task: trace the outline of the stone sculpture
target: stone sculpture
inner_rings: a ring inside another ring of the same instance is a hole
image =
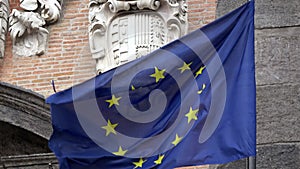
[[[187,33],[187,6],[185,0],[90,0],[89,7],[89,22],[90,20],[89,35],[90,47],[93,58],[96,59],[96,68],[98,73],[103,72],[149,53],[167,43]]]
[[[8,29],[8,23],[9,11],[9,7],[8,0],[0,0],[0,31],[0,58],[4,57],[5,45],[7,29]]]
[[[10,19],[9,23],[10,27],[9,29],[10,33],[13,43],[13,49],[14,53],[20,56],[26,56],[41,55],[45,52],[47,43],[48,34],[48,30],[43,26],[51,24],[57,21],[60,17],[61,5],[61,1],[55,0],[20,0],[20,7],[26,11],[21,11],[14,9],[10,15]]]

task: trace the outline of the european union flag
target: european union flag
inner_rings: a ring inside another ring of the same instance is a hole
[[[60,168],[65,169],[123,169],[144,168],[170,169],[176,167],[209,164],[225,163],[250,156],[256,156],[256,122],[254,60],[254,1],[248,3],[210,24],[183,37],[141,58],[104,73],[83,83],[49,97],[46,102],[51,104],[52,121],[54,131],[48,144],[59,160]]]

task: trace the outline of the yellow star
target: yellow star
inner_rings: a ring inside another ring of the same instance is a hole
[[[115,95],[112,95],[112,98],[108,100],[105,101],[109,103],[109,108],[113,106],[114,105],[119,105],[119,102],[118,101],[122,98],[120,97],[116,98]]]
[[[108,122],[106,126],[102,126],[102,128],[106,130],[106,136],[107,136],[111,133],[115,134],[116,135],[115,127],[119,124],[118,123],[114,124],[111,124],[110,120],[108,120]]]
[[[203,88],[196,93],[201,94],[206,87],[206,84],[203,84],[202,87]]]
[[[132,84],[131,86],[131,90],[134,91],[135,89],[135,88]]]
[[[163,159],[165,155],[159,155],[158,159],[155,161],[153,162],[158,165],[161,164]]]
[[[184,62],[182,67],[181,67],[177,69],[181,70],[181,74],[182,73],[186,70],[190,70],[190,66],[192,63],[192,62],[188,64],[187,64]]]
[[[143,160],[141,157],[140,160],[138,162],[134,162],[132,163],[136,166],[133,168],[138,168],[138,167],[142,168],[144,162],[146,162],[146,160]]]
[[[166,70],[165,69],[161,70],[159,70],[156,66],[155,68],[155,73],[150,75],[150,76],[155,78],[156,80],[156,84],[160,79],[164,79],[166,77],[163,75]]]
[[[196,73],[195,79],[199,74],[200,76],[203,72],[203,70],[207,67],[205,66],[201,67]]]
[[[124,156],[128,150],[123,150],[121,146],[119,146],[118,152],[113,152],[114,155],[120,156]]]
[[[179,145],[179,143],[182,139],[184,137],[179,137],[177,133],[176,136],[175,140],[171,143],[175,146],[177,146],[178,143]]]
[[[192,119],[197,120],[197,118],[196,114],[198,113],[199,109],[193,110],[191,106],[189,112],[185,115],[188,119],[188,122],[189,124]]]

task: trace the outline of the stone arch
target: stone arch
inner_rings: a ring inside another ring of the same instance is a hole
[[[2,121],[18,127],[22,128],[39,136],[48,140],[49,140],[50,136],[52,132],[50,110],[49,106],[45,102],[45,100],[43,96],[29,90],[24,89],[7,83],[0,82],[0,121]]]

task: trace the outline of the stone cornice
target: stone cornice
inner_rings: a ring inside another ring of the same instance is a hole
[[[27,168],[51,168],[56,168],[58,164],[58,162],[54,154],[52,153],[45,153],[41,154],[23,155],[14,156],[10,156],[2,157],[0,159],[0,168],[20,168],[18,167]]]
[[[31,91],[14,86],[6,83],[0,82],[0,120],[22,128],[34,133],[44,138],[49,139],[52,132],[50,111],[49,107],[45,102],[44,97]]]

